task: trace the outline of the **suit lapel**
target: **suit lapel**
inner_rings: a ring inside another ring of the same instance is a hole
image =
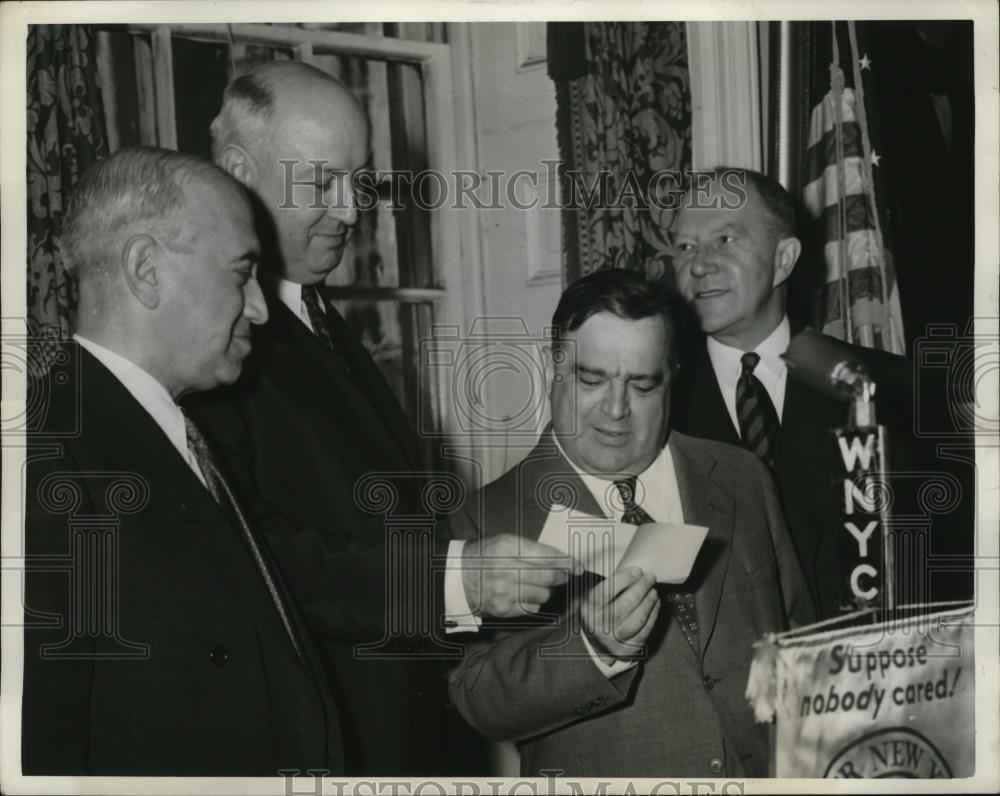
[[[804,566],[809,570],[815,565],[823,528],[817,526],[814,517],[823,515],[823,509],[813,510],[811,506],[824,506],[830,503],[829,475],[832,452],[830,430],[845,425],[848,405],[826,397],[789,375],[787,383],[780,437],[775,466],[776,474],[788,518],[792,528],[794,541]],[[799,507],[804,505],[810,507],[803,517]],[[811,501],[804,501],[801,495],[812,494]]]
[[[553,506],[557,503],[567,507],[574,514],[582,514],[594,517],[601,517],[605,514],[570,462],[561,454],[551,437],[551,425],[543,431],[540,441],[526,459],[517,466],[517,495],[537,495],[538,499],[516,500],[514,504],[522,514],[516,520],[525,535],[535,540],[539,537]]]
[[[419,456],[411,426],[400,404],[377,365],[364,348],[358,337],[335,308],[324,297],[324,305],[327,311],[327,322],[335,342],[343,346],[353,373],[360,384],[358,385],[372,402],[382,419],[394,435],[400,447],[409,457],[414,468],[419,465]]]
[[[847,420],[848,404],[844,402],[838,402],[818,392],[790,374],[787,378],[781,428],[781,448],[794,452],[802,447],[801,433],[803,429],[814,428],[826,430],[844,426]],[[784,458],[779,450],[779,461]]]
[[[731,557],[734,527],[734,502],[732,497],[712,476],[716,461],[696,447],[691,439],[673,431],[669,441],[685,523],[709,527],[709,531],[692,571],[688,584],[694,592],[702,659],[712,638]]]
[[[372,376],[370,370],[377,367],[338,314],[327,304],[328,320],[340,320],[331,331],[336,331],[334,342],[343,344],[346,357],[354,375],[349,374],[340,366],[318,338],[280,301],[272,298],[269,302],[271,320],[261,331],[261,355],[271,363],[264,368],[281,374],[280,379],[296,386],[296,400],[312,403],[311,417],[327,418],[332,424],[362,424],[371,447],[395,451],[412,470],[419,466],[419,457],[406,418],[380,373],[381,390],[371,389]],[[395,404],[395,412],[385,410],[387,404]],[[397,457],[382,457],[386,461],[391,461]]]
[[[177,544],[190,545],[203,556],[207,566],[233,596],[234,602],[254,615],[256,624],[274,638],[286,639],[287,635],[268,592],[239,532],[161,429],[114,375],[84,349],[77,347],[80,356],[82,388],[80,397],[86,426],[82,429],[81,441],[95,457],[95,463],[138,473],[150,486],[149,521],[162,517],[162,527],[151,527],[144,520],[143,529],[177,536]],[[294,650],[288,642],[287,650],[294,658]]]
[[[691,351],[687,360],[682,367],[673,404],[672,426],[688,435],[721,441],[736,445],[742,444],[728,411],[708,354],[706,338],[702,338]]]

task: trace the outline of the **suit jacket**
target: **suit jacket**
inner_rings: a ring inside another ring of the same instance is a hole
[[[284,600],[303,647],[304,659],[298,658],[261,575],[239,531],[151,417],[112,374],[84,349],[69,344],[62,353],[78,362],[79,386],[71,379],[62,387],[53,379],[35,397],[46,413],[44,428],[29,436],[25,513],[27,566],[22,761],[24,774],[127,775],[276,775],[281,768],[342,769],[337,712],[322,677],[318,656],[290,599]],[[75,428],[75,436],[56,440],[51,431]]]
[[[451,673],[451,696],[471,724],[489,737],[519,741],[523,775],[540,776],[543,769],[557,769],[572,777],[766,776],[768,764],[767,727],[756,724],[744,695],[754,642],[766,633],[784,629],[789,615],[799,624],[813,617],[800,570],[786,534],[775,490],[764,466],[746,451],[672,432],[669,440],[685,522],[708,526],[710,530],[686,586],[694,592],[700,647],[696,654],[665,606],[647,645],[646,660],[609,680],[598,670],[568,618],[575,615],[575,606],[562,610],[563,593],[544,608],[549,615],[524,621],[523,627],[493,630],[469,644],[465,660]],[[538,538],[553,502],[574,503],[576,510],[590,515],[603,515],[590,493],[546,435],[526,460],[484,489],[466,510],[466,536],[512,527],[528,538]]]
[[[427,515],[421,496],[427,474],[421,470],[417,440],[395,396],[357,337],[331,305],[326,308],[338,350],[349,366],[350,374],[283,303],[269,296],[270,322],[255,331],[254,351],[236,388],[203,396],[193,410],[236,469],[241,467],[267,503],[294,526],[315,529],[317,555],[281,556],[285,541],[272,539],[288,580],[312,626],[341,715],[347,774],[386,775],[445,774],[441,750],[447,698],[443,669],[438,659],[415,657],[437,643],[419,635],[393,640],[382,657],[360,659],[354,652],[358,643],[378,643],[387,635],[387,612],[411,610],[418,605],[430,613],[430,630],[444,640],[439,617],[443,604],[443,574],[432,571],[431,554],[445,552],[446,539],[440,534],[429,549],[420,541],[409,552],[388,547],[386,517],[366,510],[358,482],[366,476],[381,472],[395,494],[394,514]],[[409,585],[423,592],[398,594],[388,603],[386,571],[399,572],[402,567],[415,574]],[[322,575],[318,561],[334,561],[334,569]]]

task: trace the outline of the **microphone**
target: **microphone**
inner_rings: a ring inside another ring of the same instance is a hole
[[[830,449],[826,453],[833,465],[832,495],[840,530],[837,542],[840,589],[838,608],[843,613],[869,608],[882,608],[890,611],[895,609],[895,572],[894,547],[890,540],[887,504],[882,495],[888,493],[887,470],[888,451],[885,428],[876,422],[874,400],[876,385],[853,348],[838,340],[808,329],[792,338],[784,358],[792,375],[834,400],[850,402],[846,427],[831,429]]]
[[[850,401],[847,427],[876,426],[874,398],[877,386],[851,347],[834,338],[806,329],[793,338],[786,353],[782,355],[788,366],[790,373],[823,394],[840,401]]]

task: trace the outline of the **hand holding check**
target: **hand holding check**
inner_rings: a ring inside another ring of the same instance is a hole
[[[608,578],[595,586],[587,595],[579,608],[584,629],[594,650],[605,663],[610,665],[619,659],[633,657],[640,652],[656,621],[660,608],[660,601],[655,588],[656,574],[644,572],[635,566],[617,570]]]
[[[553,547],[512,534],[497,534],[478,541],[468,541],[463,548],[463,583],[468,603],[476,615],[497,618],[509,618],[534,614],[551,598],[552,589],[565,583],[570,573],[577,575],[582,573],[582,567],[571,557]]]

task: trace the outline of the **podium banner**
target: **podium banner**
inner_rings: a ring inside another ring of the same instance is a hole
[[[974,680],[975,676],[973,608],[965,607],[876,624],[823,632],[817,625],[768,638],[758,645],[746,692],[760,722],[775,718],[774,777],[873,778],[944,778],[973,776],[975,769]]]

